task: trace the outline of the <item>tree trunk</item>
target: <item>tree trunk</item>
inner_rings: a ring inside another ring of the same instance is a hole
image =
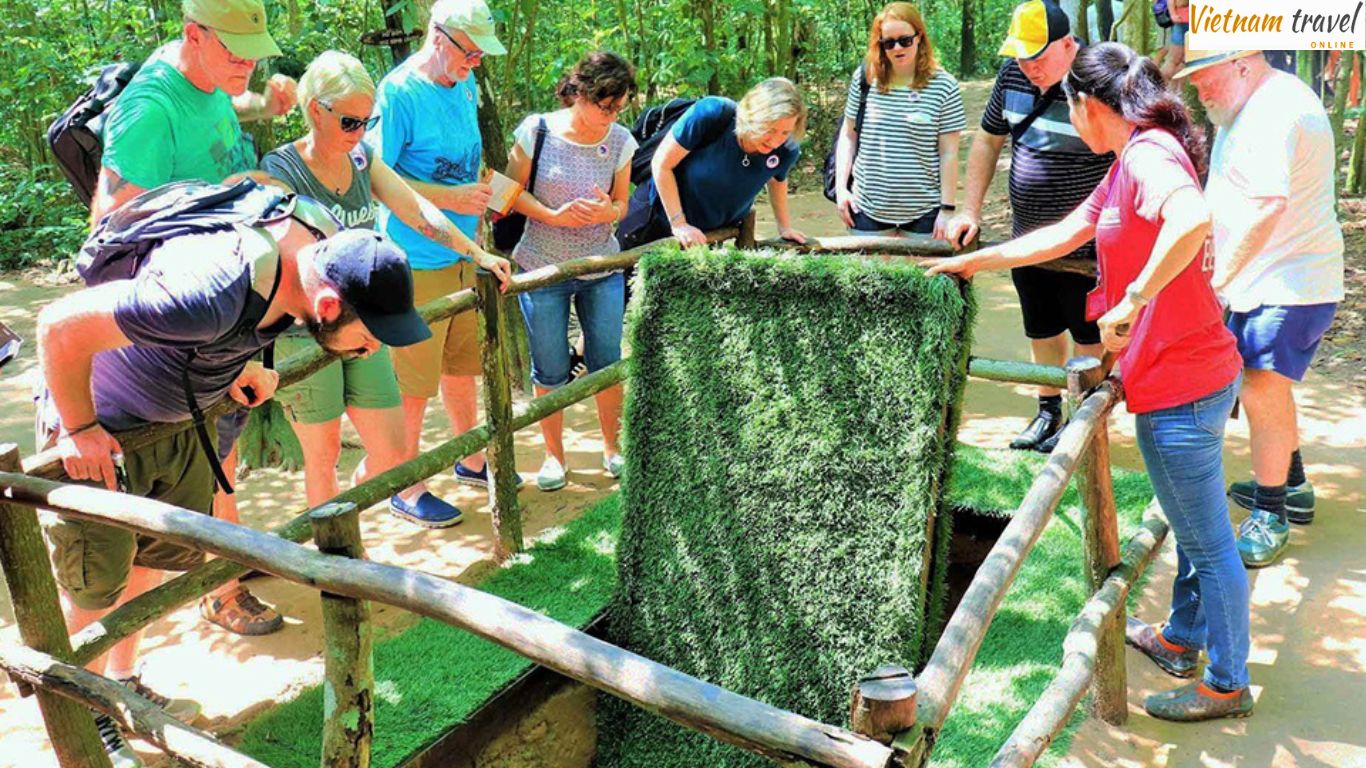
[[[721,90],[719,79],[720,58],[716,33],[715,14],[716,10],[714,0],[696,0],[694,6],[702,25],[704,50],[708,53],[708,61],[711,71],[707,86],[707,93],[712,94],[719,94]],[[777,55],[782,56],[780,44]],[[778,32],[780,36],[784,34],[780,27]]]
[[[1090,35],[1090,26],[1088,20],[1088,0],[1079,0],[1077,16],[1077,25],[1080,30],[1074,29],[1084,46],[1091,44]],[[1103,4],[1107,0],[1098,0]]]
[[[975,32],[976,8],[977,0],[962,0],[962,12],[960,34],[960,77],[970,77],[976,70]]]
[[[390,2],[384,10],[384,22],[386,30],[390,30],[402,33],[406,32],[400,2],[396,1]],[[410,43],[405,39],[399,39],[389,45],[393,61],[395,67],[407,58],[411,52]]]
[[[1358,122],[1355,134],[1347,182],[1348,193],[1355,195],[1360,195],[1366,182],[1366,118],[1360,118]],[[1363,71],[1362,84],[1366,85],[1366,54],[1359,54],[1363,64]],[[1363,102],[1366,102],[1366,87],[1364,87],[1362,94]]]
[[[1296,73],[1299,78],[1312,89],[1314,80],[1313,74],[1312,55],[1312,51],[1304,50],[1296,51]]]
[[[1350,52],[1343,52],[1338,61],[1334,94],[1334,104],[1330,120],[1334,135],[1334,171],[1340,182],[1342,178],[1337,173],[1345,146],[1345,138],[1344,123],[1355,58]]]
[[[486,166],[502,171],[506,166],[508,151],[499,109],[492,68],[482,73],[482,78],[478,81],[479,101],[477,116],[481,136],[484,162]]]
[[[1113,32],[1114,20],[1113,6],[1111,0],[1097,0],[1097,4],[1098,30],[1101,42],[1110,40]]]

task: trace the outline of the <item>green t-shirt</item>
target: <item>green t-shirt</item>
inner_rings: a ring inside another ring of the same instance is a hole
[[[254,150],[233,109],[230,97],[219,88],[208,94],[196,87],[174,67],[178,41],[159,48],[144,64],[115,103],[104,130],[102,162],[126,181],[148,190],[173,181],[198,180],[216,183],[235,173],[255,168]]]

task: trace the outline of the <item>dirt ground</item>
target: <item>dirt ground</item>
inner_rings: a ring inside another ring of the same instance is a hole
[[[1366,277],[1366,205],[1346,205],[1349,240],[1349,300],[1298,396],[1306,469],[1319,492],[1318,520],[1310,527],[1294,527],[1291,551],[1273,567],[1251,574],[1253,648],[1251,662],[1257,709],[1252,719],[1180,726],[1154,721],[1141,711],[1142,696],[1174,684],[1133,651],[1128,654],[1130,719],[1122,728],[1088,720],[1081,728],[1063,764],[1083,766],[1366,766],[1366,737],[1352,705],[1366,681],[1366,558],[1358,528],[1366,508],[1366,390],[1362,371],[1363,281]],[[228,736],[256,711],[321,679],[320,628],[317,593],[273,578],[250,581],[253,590],[288,616],[284,630],[267,638],[238,638],[203,622],[191,605],[150,626],[144,643],[145,680],[169,694],[195,696],[205,705],[204,727]],[[446,475],[435,480],[435,490],[467,509],[465,523],[442,531],[419,530],[375,509],[362,516],[365,539],[372,559],[466,580],[490,565],[491,529],[485,494],[457,485]],[[592,404],[580,404],[567,411],[570,486],[551,495],[529,488],[520,493],[529,537],[570,519],[589,502],[611,491],[615,483],[599,468],[600,436]],[[968,388],[959,438],[976,445],[1000,446],[1025,425],[1034,408],[1030,388],[973,381]],[[1007,276],[991,273],[977,279],[981,308],[974,352],[978,356],[1021,359],[1026,356],[1015,294]],[[0,689],[0,766],[55,766],[35,703],[6,686]],[[241,487],[244,523],[259,529],[282,523],[303,507],[302,476],[269,470],[253,474]],[[36,374],[31,346],[0,375],[0,440],[31,449],[29,390]],[[0,276],[0,319],[31,340],[36,310],[68,288],[35,286],[30,276]],[[1137,613],[1149,621],[1161,621],[1176,563],[1170,541],[1157,561]],[[839,234],[840,226],[830,205],[815,191],[801,191],[793,200],[795,224],[810,234]],[[1232,480],[1250,472],[1246,421],[1232,421],[1229,428],[1226,474]],[[1111,430],[1116,465],[1142,469],[1134,443],[1132,417],[1120,413]],[[540,465],[542,440],[536,430],[524,430],[517,438],[519,469],[530,477]],[[987,236],[1003,235],[1008,214],[1002,201],[1001,173],[993,187]],[[413,620],[401,611],[375,606],[382,631],[396,631]],[[0,642],[18,641],[7,596],[0,594]],[[427,418],[425,445],[434,445],[450,433],[435,407]],[[980,115],[987,85],[973,82],[965,86],[970,116]],[[760,204],[762,237],[774,231],[766,207]],[[360,458],[357,450],[343,453],[344,474]],[[157,765],[154,750],[142,753]]]

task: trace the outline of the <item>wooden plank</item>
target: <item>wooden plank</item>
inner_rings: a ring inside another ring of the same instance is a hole
[[[1044,365],[1030,362],[972,357],[969,361],[968,374],[973,377],[986,380],[1063,388],[1067,387],[1067,372],[1063,367]]]
[[[85,519],[138,531],[181,545],[194,547],[291,581],[357,599],[376,600],[459,627],[575,679],[714,738],[780,762],[806,762],[841,768],[889,768],[893,753],[890,748],[846,730],[823,724],[726,690],[617,647],[512,602],[436,576],[370,561],[331,557],[271,535],[147,499],[135,499],[99,488],[68,485],[12,473],[0,473],[0,487],[8,487],[14,501]]]
[[[324,714],[321,768],[367,768],[370,762],[374,725],[373,703],[374,699],[373,638],[369,602],[324,591],[320,592],[324,636]],[[357,560],[365,557],[356,505],[347,503],[323,505],[309,514],[319,553]]]
[[[209,734],[180,722],[167,714],[153,703],[116,682],[63,662],[47,654],[23,646],[0,645],[0,667],[13,678],[37,688],[45,696],[56,696],[67,705],[84,713],[87,721],[92,709],[109,716],[124,730],[146,740],[183,763],[204,768],[268,768],[264,764],[236,752],[213,739]],[[106,767],[111,764],[101,748],[99,756]],[[67,765],[96,765],[92,762],[61,763]]]
[[[739,228],[736,238],[736,247],[743,249],[752,249],[756,247],[757,216],[755,212],[751,209],[746,216],[741,222]]]
[[[102,654],[121,639],[250,570],[232,561],[219,559],[211,561],[178,576],[119,607],[72,637],[75,663],[86,663]],[[485,445],[490,437],[488,425],[482,425],[452,439],[412,461],[390,470],[344,492],[330,501],[355,503],[361,510],[385,500],[399,489],[446,470],[453,462]],[[623,381],[628,361],[622,360],[514,409],[513,428],[523,429],[554,413]],[[311,538],[312,531],[306,511],[270,532],[288,541],[305,542]]]
[[[495,275],[481,270],[476,281],[480,303],[481,355],[485,412],[492,437],[488,445],[486,458],[492,506],[492,520],[495,537],[494,554],[501,561],[524,549],[522,521],[518,498],[516,466],[512,420],[512,395],[507,354],[508,347],[506,313],[503,306],[504,298]]]
[[[1082,450],[1116,401],[1111,385],[1107,382],[1088,398],[1062,433],[1057,446],[1032,485],[1011,521],[980,567],[940,638],[928,663],[916,680],[920,691],[916,727],[899,735],[893,745],[904,753],[930,743],[946,718],[1004,595],[1049,521],[1076,468]]]
[[[997,753],[991,764],[994,768],[1017,768],[1033,765],[1061,731],[1084,696],[1098,667],[1106,626],[1123,617],[1124,604],[1131,589],[1148,566],[1165,539],[1169,530],[1154,501],[1146,514],[1141,528],[1126,546],[1121,565],[1108,576],[1103,585],[1091,598],[1074,621],[1064,642],[1064,657],[1059,673]]]
[[[72,649],[65,625],[49,556],[34,509],[7,503],[0,494],[0,561],[22,643],[33,650],[63,659],[72,658]],[[89,710],[40,686],[36,695],[45,726],[59,764],[64,768],[83,766],[107,768],[110,764]],[[0,470],[15,472],[21,467],[19,450],[15,444],[2,444],[0,448]],[[18,680],[25,680],[21,675],[11,675]]]

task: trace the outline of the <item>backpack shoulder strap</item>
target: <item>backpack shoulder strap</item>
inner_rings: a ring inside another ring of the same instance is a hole
[[[1011,130],[1013,142],[1019,142],[1032,125],[1048,108],[1052,102],[1048,95],[1054,90],[1050,87],[1049,91],[1042,92],[1036,100],[1033,109],[1017,124]]]
[[[534,193],[535,182],[538,170],[541,153],[548,131],[548,127],[543,114],[539,119],[536,133],[531,161],[530,173],[526,190],[530,193]]]
[[[855,123],[855,132],[861,131],[866,113],[867,101],[871,86],[866,76],[864,65],[861,64],[857,71],[859,82],[860,96]]]

